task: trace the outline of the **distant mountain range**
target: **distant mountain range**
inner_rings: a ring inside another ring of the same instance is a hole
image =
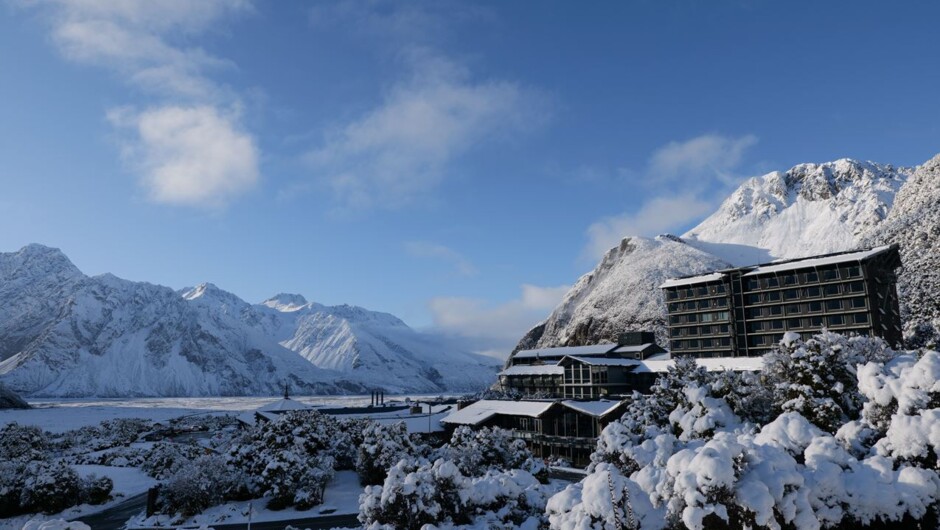
[[[267,395],[282,393],[285,383],[297,394],[361,393],[381,389],[391,393],[477,390],[493,382],[499,361],[485,356],[453,350],[434,337],[417,332],[392,315],[346,305],[331,307],[307,302],[301,295],[279,294],[260,304],[251,304],[209,283],[177,291],[167,287],[120,279],[112,275],[86,276],[59,250],[34,244],[12,253],[0,253],[0,381],[22,395],[77,397]]]
[[[624,330],[655,330],[661,343],[665,345],[665,307],[658,287],[665,278],[695,274],[718,268],[848,250],[863,246],[899,243],[904,267],[899,272],[899,291],[907,339],[915,346],[934,336],[940,323],[940,154],[922,165],[911,169],[845,159],[821,164],[801,164],[785,172],[775,172],[747,180],[723,202],[716,212],[682,236],[664,235],[655,238],[625,237],[618,246],[609,250],[593,271],[581,277],[547,319],[533,328],[521,339],[516,349],[585,344],[612,341]]]

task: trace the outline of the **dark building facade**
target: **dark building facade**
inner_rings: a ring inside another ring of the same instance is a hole
[[[789,331],[797,332],[805,339],[825,328],[838,333],[880,336],[893,345],[901,344],[902,337],[895,271],[901,264],[897,244],[864,250],[776,262],[770,264],[722,270],[699,276],[669,280],[661,286],[667,306],[670,348],[673,355],[691,355],[697,357],[759,356],[764,354]]]

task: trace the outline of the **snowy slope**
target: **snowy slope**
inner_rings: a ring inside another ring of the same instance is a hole
[[[450,350],[431,337],[416,332],[395,316],[385,313],[369,311],[359,307],[344,305],[330,307],[307,302],[301,296],[280,294],[266,301],[258,307],[276,315],[280,323],[280,344],[298,353],[318,367],[339,371],[359,382],[380,382],[385,388],[430,391],[479,389],[491,383],[496,371],[497,361],[485,356]]]
[[[624,238],[619,246],[609,250],[593,271],[581,277],[546,321],[535,328],[517,349],[615,341],[621,332],[633,330],[656,330],[660,341],[664,340],[665,310],[658,286],[668,278],[705,272],[717,268],[728,267],[729,264],[714,256],[693,247],[672,236],[660,236],[654,239],[635,237]]]
[[[169,288],[110,276],[86,277],[60,251],[34,244],[18,252],[0,255],[0,351],[6,352],[0,366],[0,378],[17,392],[35,396],[173,396],[268,395],[281,393],[285,382],[297,393],[363,393],[375,388],[390,391],[439,391],[470,388],[495,374],[492,361],[469,354],[447,354],[393,317],[353,307],[327,308],[296,299],[286,301],[278,308],[250,304],[210,283],[176,292]],[[352,358],[319,366],[312,362],[326,356],[327,351],[337,359]],[[318,328],[314,321],[332,315],[334,327]],[[404,338],[398,342],[381,334],[395,321],[395,338]],[[438,374],[452,369],[464,376],[460,381]],[[418,356],[407,348],[423,345]],[[458,364],[451,369],[446,364],[452,360]]]
[[[785,172],[775,172],[746,181],[722,203],[718,210],[682,237],[691,244],[737,265],[744,265],[768,261],[773,258],[794,258],[857,248],[865,234],[884,220],[891,208],[895,194],[909,177],[912,170],[847,159],[818,164],[801,164]]]

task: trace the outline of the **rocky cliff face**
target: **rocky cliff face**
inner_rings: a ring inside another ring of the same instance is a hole
[[[0,254],[0,378],[14,390],[28,395],[81,397],[257,395],[279,394],[287,383],[297,394],[362,393],[376,388],[392,392],[418,391],[431,392],[480,388],[495,373],[493,360],[470,354],[449,354],[390,315],[344,306],[333,308],[308,303],[296,296],[275,306],[250,304],[208,283],[178,292],[166,287],[124,280],[111,275],[86,277],[60,251],[33,244],[16,253]],[[329,363],[301,352],[312,349],[329,352],[344,362]],[[440,375],[452,359],[461,378]],[[328,314],[333,325],[317,327],[312,322]],[[368,346],[373,356],[356,355]],[[414,338],[413,343],[401,344],[401,337]],[[418,344],[426,348],[415,354]],[[394,327],[397,334],[384,333]]]
[[[906,184],[898,192],[891,210],[886,219],[867,235],[863,243],[869,245],[899,243],[903,267],[899,272],[898,288],[900,297],[902,317],[905,321],[906,338],[912,347],[922,346],[927,342],[937,340],[937,331],[940,326],[940,236],[940,154],[914,170]]]
[[[593,271],[580,279],[550,316],[523,337],[516,349],[610,342],[622,331],[655,330],[661,344],[665,344],[665,307],[658,287],[665,278],[695,274],[724,267],[848,250],[862,246],[900,242],[905,266],[899,283],[906,315],[910,322],[936,321],[940,315],[936,294],[940,281],[937,241],[940,203],[940,155],[918,168],[903,168],[846,159],[820,164],[800,164],[785,172],[775,172],[746,181],[722,203],[717,211],[681,237],[661,236],[654,240],[626,236],[619,246],[610,250]]]

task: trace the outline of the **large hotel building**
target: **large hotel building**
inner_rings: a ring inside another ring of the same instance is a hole
[[[897,244],[869,249],[716,271],[708,274],[668,280],[661,286],[667,306],[670,349],[673,356],[690,355],[701,358],[763,355],[789,331],[800,333],[805,340],[825,327],[836,333],[880,336],[892,345],[898,345],[902,339],[895,270],[901,265]]]

